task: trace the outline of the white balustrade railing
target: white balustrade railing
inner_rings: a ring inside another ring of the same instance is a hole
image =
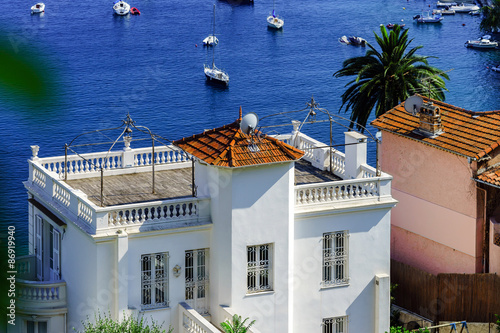
[[[179,326],[180,332],[191,333],[220,333],[221,331],[219,330],[211,323],[202,316],[195,310],[184,302],[180,302],[179,305]]]
[[[361,178],[372,178],[377,177],[376,173],[376,169],[366,164],[363,164],[359,167],[361,167]]]
[[[66,281],[31,281],[16,279],[16,284],[17,300],[16,305],[20,308],[29,308],[40,309],[66,307]]]
[[[378,198],[390,195],[390,185],[391,177],[386,175],[385,176],[373,178],[362,178],[324,183],[307,184],[295,186],[295,202],[297,207],[298,206],[327,203],[343,202],[351,200],[358,200],[374,198]]]
[[[73,179],[85,177],[97,177],[102,169],[107,172],[113,171],[113,174],[119,174],[121,169],[122,172],[131,167],[152,166],[152,148],[148,147],[119,151],[102,152],[79,154],[81,155],[72,154],[67,156],[66,171],[68,179]],[[185,152],[174,146],[155,146],[155,166],[162,166],[181,163],[189,161],[189,156]],[[65,176],[65,156],[37,158],[36,160],[44,169],[58,174],[61,179]],[[125,165],[126,154],[130,155],[132,160],[129,165]]]
[[[192,221],[197,221],[200,216],[200,202],[203,203],[208,207],[208,200],[196,198],[182,198],[163,201],[151,202],[147,202],[123,206],[107,207],[100,210],[108,213],[108,223],[109,227],[137,224],[161,222]]]
[[[25,280],[35,280],[36,278],[36,266],[35,255],[28,255],[26,256],[16,257],[15,261],[17,274],[16,277],[17,278]]]

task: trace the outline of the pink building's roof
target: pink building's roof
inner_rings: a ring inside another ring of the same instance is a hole
[[[460,155],[477,159],[480,159],[496,149],[500,144],[500,110],[494,111],[476,112],[464,109],[442,102],[421,96],[425,102],[430,101],[441,109],[441,121],[444,132],[434,137],[427,137],[416,131],[419,127],[419,118],[405,111],[403,102],[375,120],[371,124],[378,129],[400,135],[443,150]]]

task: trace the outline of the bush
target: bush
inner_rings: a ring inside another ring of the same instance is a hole
[[[496,319],[496,329],[497,333],[500,333],[500,315],[496,314],[494,315]]]
[[[410,333],[410,331],[400,326],[396,327],[394,326],[390,328],[390,333]],[[423,328],[424,329],[419,329],[418,331],[414,331],[414,332],[423,333],[429,333],[431,332],[427,329]]]
[[[87,320],[82,322],[84,329],[79,333],[100,333],[104,332],[109,333],[165,333],[167,330],[162,329],[160,324],[159,326],[153,319],[150,325],[147,324],[147,320],[143,317],[137,318],[129,317],[125,316],[123,320],[119,322],[111,318],[111,314],[102,314],[99,312],[94,315],[94,322],[93,324],[87,316]],[[174,328],[169,328],[168,333],[172,332]]]

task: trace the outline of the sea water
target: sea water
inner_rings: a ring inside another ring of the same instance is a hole
[[[52,93],[57,98],[39,108],[25,102],[14,103],[11,95],[0,91],[0,121],[3,141],[0,145],[2,173],[0,187],[0,204],[2,208],[2,231],[8,225],[17,225],[21,251],[26,251],[28,209],[26,191],[21,183],[29,177],[27,159],[31,157],[30,145],[40,145],[40,157],[64,155],[64,145],[83,132],[120,126],[128,112],[137,124],[147,127],[170,141],[233,122],[241,105],[244,114],[255,111],[262,118],[261,126],[289,124],[292,119],[303,121],[307,115],[307,104],[313,95],[320,107],[334,115],[349,116],[339,112],[341,97],[349,78],[333,78],[333,73],[341,68],[343,60],[364,54],[368,48],[341,45],[337,39],[344,35],[360,36],[375,45],[374,33],[380,34],[380,24],[396,23],[405,24],[412,42],[409,47],[424,46],[416,54],[431,56],[429,63],[448,73],[446,101],[460,107],[477,111],[498,109],[500,104],[500,75],[487,68],[500,63],[500,56],[497,50],[481,51],[464,48],[464,42],[480,37],[479,25],[480,17],[461,14],[446,16],[441,24],[416,24],[411,17],[435,8],[435,2],[420,0],[306,0],[275,0],[275,10],[285,21],[284,29],[278,31],[267,29],[266,18],[273,9],[273,0],[256,0],[252,5],[238,1],[216,1],[215,32],[220,42],[214,50],[202,46],[202,41],[213,29],[213,1],[191,0],[130,0],[130,5],[139,8],[141,16],[113,16],[112,1],[97,0],[87,4],[86,8],[59,1],[46,0],[46,13],[39,15],[30,15],[31,2],[24,1],[10,1],[3,4],[3,14],[0,32],[13,50],[20,45],[38,55],[42,68],[57,84]],[[203,63],[211,63],[214,58],[217,66],[227,71],[230,77],[229,88],[223,89],[207,84],[203,73]],[[330,140],[329,123],[306,124],[302,130],[326,143]],[[333,125],[332,143],[336,145],[343,143],[346,122]],[[291,126],[265,128],[265,133],[285,133],[291,131]],[[370,142],[369,163],[375,163],[375,146]]]

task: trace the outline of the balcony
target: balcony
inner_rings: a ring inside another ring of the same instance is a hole
[[[186,225],[209,223],[210,219],[209,198],[192,197],[191,162],[189,156],[174,146],[155,147],[154,158],[150,148],[128,149],[129,150],[43,158],[37,156],[37,146],[30,161],[30,174],[25,186],[33,193],[37,193],[37,198],[67,216],[90,234],[95,234],[100,230],[122,228],[139,228],[158,225]],[[305,155],[295,166],[295,213],[378,202],[386,198],[391,198],[390,189],[391,177],[383,173],[377,174],[375,168],[368,165],[346,145],[346,151],[351,150],[352,159],[356,159],[355,164],[347,161],[344,153],[330,148],[300,132],[275,137],[304,151]],[[362,140],[363,135],[354,140]],[[154,166],[154,183],[152,175]]]
[[[51,313],[65,313],[67,305],[66,294],[66,281],[36,281],[35,260],[35,255],[30,255],[16,258],[16,266],[17,270],[16,283],[16,306],[21,313],[32,315],[41,315]]]

